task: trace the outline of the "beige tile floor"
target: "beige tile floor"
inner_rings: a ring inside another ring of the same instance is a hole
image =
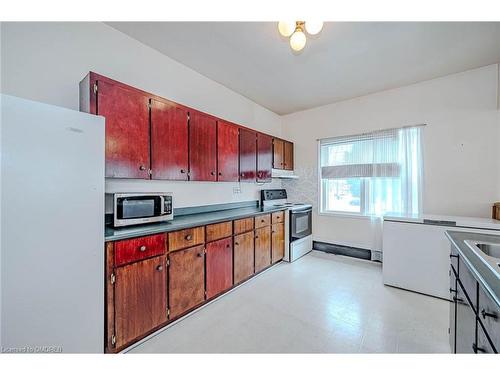
[[[448,303],[442,300],[385,286],[382,282],[382,270],[379,264],[314,251],[294,263],[283,263],[260,275],[244,285],[132,349],[132,353],[344,353],[394,353],[398,352],[429,353],[449,353],[448,338]]]

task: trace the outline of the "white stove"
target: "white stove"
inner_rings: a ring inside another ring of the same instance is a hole
[[[292,262],[297,259],[306,254],[312,250],[312,205],[308,204],[288,202],[287,197],[286,189],[261,190],[261,201],[263,207],[274,208],[282,208],[288,212],[285,216],[285,261]]]

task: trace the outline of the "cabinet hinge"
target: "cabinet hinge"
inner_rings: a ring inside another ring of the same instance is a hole
[[[97,83],[94,83],[93,86],[93,91],[94,95],[97,94],[98,90],[98,88]]]
[[[188,122],[190,119],[190,115],[188,112],[187,117]]]
[[[152,169],[149,169],[148,172],[151,177],[152,174]]]
[[[116,282],[116,278],[114,273],[112,273],[110,277],[111,284],[114,284]]]
[[[116,337],[117,336],[113,335],[111,337],[111,343],[113,346],[113,348],[116,344]]]
[[[205,247],[204,250],[204,254],[207,254],[207,251]]]
[[[204,292],[205,298],[207,295],[207,291]]]
[[[168,307],[167,309],[167,316],[168,318],[170,314],[170,310]]]
[[[170,264],[170,260],[168,259],[167,258],[166,262],[167,268]]]
[[[151,109],[152,107],[151,103],[149,101],[147,104],[148,109]]]

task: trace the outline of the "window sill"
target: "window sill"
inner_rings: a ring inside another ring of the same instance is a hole
[[[343,218],[352,219],[370,220],[374,220],[381,219],[381,217],[370,215],[352,213],[342,212],[323,212],[319,211],[318,214],[320,216],[326,216]]]

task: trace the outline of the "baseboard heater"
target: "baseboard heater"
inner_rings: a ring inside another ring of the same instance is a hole
[[[382,260],[381,252],[360,248],[328,243],[316,241],[313,241],[313,249],[333,254],[347,256],[356,258],[360,259],[377,261],[381,262]]]

